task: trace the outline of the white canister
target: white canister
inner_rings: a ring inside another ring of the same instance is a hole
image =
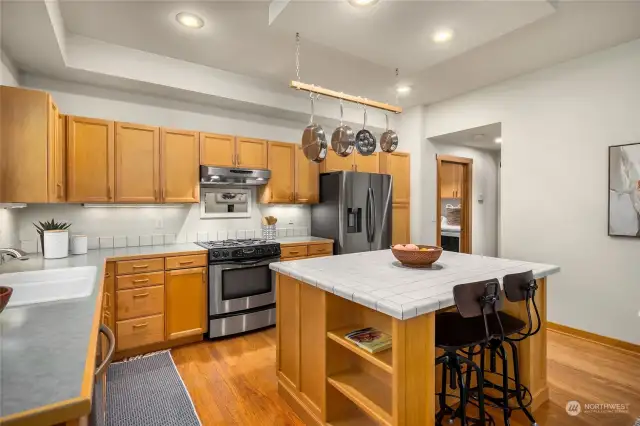
[[[71,254],[75,255],[79,255],[86,254],[88,249],[88,239],[86,235],[72,235],[71,240]]]
[[[67,257],[69,250],[69,238],[67,230],[51,230],[49,231],[44,231],[43,237],[44,249],[44,259],[54,259]]]

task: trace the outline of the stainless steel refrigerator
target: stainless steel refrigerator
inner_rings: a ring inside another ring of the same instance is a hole
[[[311,235],[319,237],[330,238],[334,240],[334,254],[343,254],[388,249],[391,244],[392,204],[392,179],[390,175],[344,171],[320,174],[320,191],[319,204],[313,205],[311,209]]]

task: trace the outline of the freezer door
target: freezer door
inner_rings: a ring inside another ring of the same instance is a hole
[[[371,241],[371,250],[385,250],[390,248],[392,235],[392,176],[383,174],[370,174],[370,184],[373,201],[373,235]]]
[[[338,254],[342,254],[363,252],[371,250],[371,244],[368,239],[367,234],[367,198],[370,180],[370,174],[353,172],[343,172],[343,177],[340,190],[340,218],[341,240],[338,247]],[[359,226],[358,221],[360,221],[361,226]]]

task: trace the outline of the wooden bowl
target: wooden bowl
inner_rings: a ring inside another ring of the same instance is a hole
[[[427,251],[412,251],[398,250],[391,247],[391,251],[398,261],[399,261],[405,266],[417,268],[424,268],[429,267],[440,258],[443,250],[441,247],[425,245],[417,245],[420,249],[425,248],[435,250]]]
[[[2,312],[8,303],[13,291],[14,290],[10,287],[0,287],[0,313]]]

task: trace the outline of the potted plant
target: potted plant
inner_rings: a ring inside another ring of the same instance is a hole
[[[64,231],[68,229],[71,225],[71,223],[63,222],[57,222],[52,218],[51,221],[45,222],[38,222],[38,224],[33,223],[34,227],[35,226],[40,237],[40,240],[43,253],[44,255],[44,232],[53,230]]]

